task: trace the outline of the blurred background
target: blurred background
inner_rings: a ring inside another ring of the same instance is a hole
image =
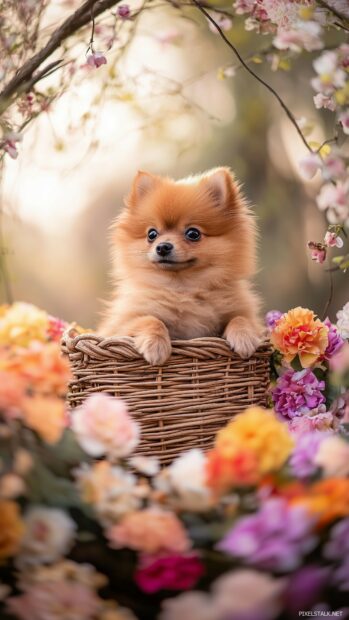
[[[231,166],[240,180],[258,218],[260,233],[259,256],[260,269],[256,282],[267,309],[277,308],[283,311],[298,305],[312,308],[321,314],[329,294],[329,276],[322,265],[311,263],[307,249],[307,240],[321,240],[326,229],[325,219],[316,207],[315,196],[320,180],[304,181],[300,175],[298,161],[307,154],[294,128],[269,92],[237,65],[232,53],[217,34],[211,32],[204,18],[193,9],[183,14],[170,6],[158,4],[155,10],[144,10],[140,17],[127,27],[122,40],[106,54],[108,62],[97,70],[87,68],[85,56],[88,39],[74,48],[77,60],[69,86],[57,101],[27,129],[17,161],[6,158],[1,200],[5,215],[3,223],[4,250],[13,298],[33,303],[69,321],[75,320],[85,327],[94,328],[110,291],[108,238],[108,228],[122,206],[123,199],[137,170],[142,169],[179,178],[220,165]],[[272,71],[273,62],[263,62],[268,53],[268,37],[245,31],[242,19],[236,18],[228,35],[257,72],[268,80],[285,100],[297,119],[315,126],[310,139],[320,142],[333,135],[333,115],[326,111],[315,111],[310,80],[313,74],[311,53],[294,61],[290,70],[287,62]],[[332,318],[348,298],[349,290],[345,275],[334,274],[335,293],[330,312]],[[105,50],[107,31],[102,21],[96,31],[96,48]],[[58,3],[52,24],[72,8],[70,2]],[[3,288],[0,301],[6,301]]]

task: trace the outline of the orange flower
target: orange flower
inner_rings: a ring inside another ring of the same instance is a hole
[[[257,482],[259,477],[258,464],[256,457],[251,450],[243,449],[238,450],[229,455],[224,455],[218,449],[213,449],[207,454],[206,467],[207,485],[211,488],[221,493],[227,490],[233,486],[253,485]]]
[[[293,440],[285,424],[277,419],[274,413],[256,406],[248,409],[231,420],[217,435],[214,450],[209,453],[206,466],[207,480],[208,485],[217,490],[223,491],[228,488],[237,485],[246,485],[255,484],[267,473],[279,470],[283,466],[290,454],[293,447]]]
[[[349,515],[349,479],[341,478],[331,478],[314,483],[311,487],[307,489],[306,494],[296,495],[291,499],[291,503],[301,504],[308,508],[310,512],[318,518],[318,523],[319,527],[323,527],[332,521]]]
[[[66,413],[64,401],[56,397],[44,396],[33,396],[25,399],[23,406],[23,420],[27,426],[37,432],[44,441],[51,444],[58,442],[66,425]]]
[[[0,370],[0,409],[10,418],[19,415],[22,402],[25,395],[25,383],[23,378],[11,372]]]
[[[154,508],[149,508],[143,510],[127,513],[118,524],[112,526],[107,533],[111,547],[116,548],[126,547],[146,553],[153,554],[164,552],[184,553],[190,549],[191,543],[182,524],[174,513]]]
[[[7,500],[0,500],[0,563],[13,555],[18,551],[24,530],[24,525],[21,519],[18,506],[15,502]]]
[[[60,348],[58,343],[44,343],[35,342],[27,349],[23,349],[8,358],[4,365],[7,370],[16,374],[24,379],[28,387],[42,393],[60,396],[64,396],[70,376],[69,363],[60,353]]]
[[[276,326],[272,332],[270,337],[273,345],[283,356],[285,361],[289,363],[298,355],[302,367],[306,368],[314,364],[325,351],[328,344],[328,329],[316,316],[312,311],[301,307],[298,307],[285,314],[277,321]]]

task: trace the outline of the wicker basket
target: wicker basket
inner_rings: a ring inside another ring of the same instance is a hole
[[[173,341],[173,352],[169,361],[162,367],[149,366],[133,347],[131,338],[103,338],[91,333],[79,334],[72,328],[64,334],[62,342],[63,352],[69,355],[73,377],[69,385],[68,402],[72,408],[78,405],[91,393],[104,392],[121,397],[127,402],[132,416],[140,422],[142,434],[138,454],[158,457],[162,463],[167,463],[183,451],[195,447],[207,449],[212,446],[216,432],[234,415],[252,404],[265,405],[269,381],[270,346],[267,342],[260,347],[252,358],[244,360],[232,352],[225,340],[213,337]]]

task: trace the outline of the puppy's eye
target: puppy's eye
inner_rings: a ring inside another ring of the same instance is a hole
[[[191,241],[196,241],[200,240],[201,236],[201,234],[199,230],[197,228],[191,227],[192,228],[188,228],[185,232],[185,238]]]
[[[147,234],[147,237],[149,241],[153,241],[157,238],[158,234],[157,230],[155,228],[150,228]]]

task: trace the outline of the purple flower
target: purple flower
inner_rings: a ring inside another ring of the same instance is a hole
[[[300,569],[291,576],[285,594],[285,605],[287,610],[295,614],[299,611],[309,609],[315,604],[321,601],[322,592],[328,580],[330,569],[327,567],[322,567],[315,565],[308,565]]]
[[[324,355],[324,359],[329,360],[333,355],[339,351],[344,344],[344,341],[341,336],[336,326],[332,324],[330,320],[327,317],[323,323],[328,327],[328,345],[325,351]]]
[[[128,19],[129,18],[131,13],[129,5],[125,4],[124,4],[117,6],[117,14],[120,18],[124,19]]]
[[[333,582],[342,590],[349,590],[349,517],[348,517],[334,525],[331,531],[329,540],[324,547],[323,553],[326,559],[341,563],[336,569],[333,576]]]
[[[313,372],[308,368],[298,372],[291,370],[286,371],[283,375],[278,378],[276,386],[272,393],[272,397],[276,412],[287,418],[293,418],[317,409],[325,402],[325,398],[321,390],[325,389],[325,382],[318,380]],[[322,412],[320,408],[319,412]]]
[[[339,522],[332,528],[329,541],[324,548],[324,555],[327,559],[334,560],[339,560],[345,556],[345,555],[349,556],[349,517]]]
[[[333,583],[338,586],[340,590],[349,591],[349,557],[344,558],[342,564],[337,569],[334,574],[333,579]]]
[[[290,464],[294,475],[299,478],[307,478],[316,472],[318,468],[314,461],[320,444],[324,439],[328,437],[328,433],[314,431],[302,434],[298,437],[295,448],[290,459]]]
[[[291,506],[282,498],[270,498],[263,504],[258,513],[239,519],[233,527],[217,546],[219,550],[242,559],[248,564],[268,570],[287,572],[298,568],[305,554],[313,548],[317,542],[316,537],[312,535],[313,520],[307,511],[301,506]]]
[[[267,312],[265,316],[265,322],[269,330],[271,331],[275,328],[276,322],[280,319],[283,314],[283,313],[277,310],[272,310],[268,312]]]

